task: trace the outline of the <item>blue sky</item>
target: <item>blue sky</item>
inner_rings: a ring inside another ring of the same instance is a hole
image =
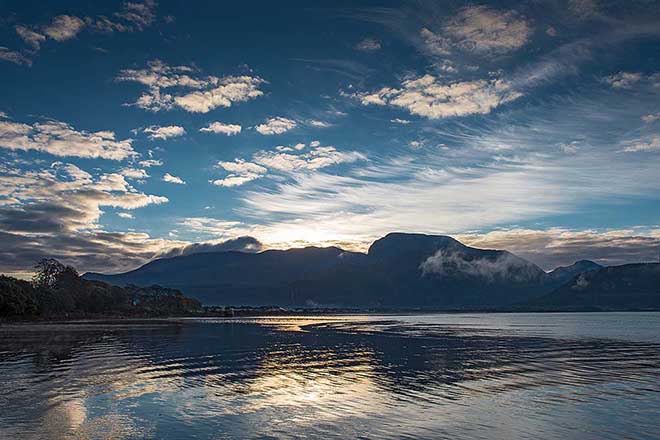
[[[474,246],[507,248],[547,268],[587,257],[606,264],[654,260],[660,247],[660,50],[660,3],[656,1],[551,0],[520,2],[413,1],[325,2],[161,2],[2,2],[0,21],[0,237],[0,272],[25,273],[40,256],[55,256],[84,270],[117,271],[131,268],[166,252],[189,253],[192,243],[229,246],[223,242],[250,235],[249,249],[334,244],[359,251],[390,230],[450,234]],[[247,241],[229,241],[240,248]]]

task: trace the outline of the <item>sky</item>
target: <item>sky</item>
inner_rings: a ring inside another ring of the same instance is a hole
[[[660,245],[660,1],[651,0],[414,1],[155,2],[0,1],[0,273],[27,274],[39,258],[54,257],[83,271],[118,272],[134,268],[154,258],[221,249],[257,250],[318,245],[365,251],[372,241],[392,231],[447,234],[475,247],[507,249],[547,269],[586,258],[608,265],[658,260]]]

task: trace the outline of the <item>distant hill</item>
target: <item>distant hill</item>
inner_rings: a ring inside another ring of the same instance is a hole
[[[559,286],[569,281],[576,276],[582,273],[601,269],[604,267],[590,260],[580,260],[571,265],[558,267],[552,271],[548,273],[548,278],[550,283]]]
[[[532,263],[503,250],[485,250],[469,247],[450,237],[419,234],[391,233],[373,243],[366,254],[345,251],[337,247],[272,250],[258,253],[228,252],[210,252],[155,260],[131,272],[113,275],[89,273],[83,277],[118,285],[147,285],[156,284],[178,289],[211,305],[247,305],[369,307],[456,309],[482,309],[506,307],[538,298],[556,287],[561,277],[549,275]],[[570,273],[577,273],[584,266],[579,263]]]
[[[574,277],[570,281],[553,291],[530,303],[530,308],[554,310],[660,310],[660,263],[639,263],[608,267],[582,273]]]

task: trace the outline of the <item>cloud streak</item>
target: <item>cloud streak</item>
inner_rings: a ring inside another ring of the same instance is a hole
[[[265,176],[267,172],[276,173],[283,173],[289,175],[295,172],[311,172],[334,165],[366,160],[366,156],[355,151],[343,152],[332,146],[324,146],[316,145],[306,152],[300,152],[305,148],[305,144],[298,144],[292,148],[280,146],[270,151],[261,150],[254,154],[249,162],[238,158],[233,161],[221,161],[216,164],[216,167],[231,173],[224,178],[212,181],[213,185],[229,187],[238,186]]]

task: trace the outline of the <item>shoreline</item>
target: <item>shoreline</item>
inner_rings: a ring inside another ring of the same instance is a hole
[[[598,309],[580,310],[576,309],[558,310],[511,310],[467,310],[393,309],[292,309],[260,310],[252,308],[231,309],[233,313],[208,313],[173,315],[138,315],[104,314],[100,315],[88,314],[22,317],[0,317],[0,326],[9,325],[91,323],[97,324],[105,322],[111,323],[122,322],[153,324],[159,322],[171,324],[177,320],[203,318],[249,318],[299,316],[320,316],[383,315],[426,315],[445,314],[449,315],[464,314],[551,314],[584,313],[658,313],[660,309],[618,309],[608,310]]]

